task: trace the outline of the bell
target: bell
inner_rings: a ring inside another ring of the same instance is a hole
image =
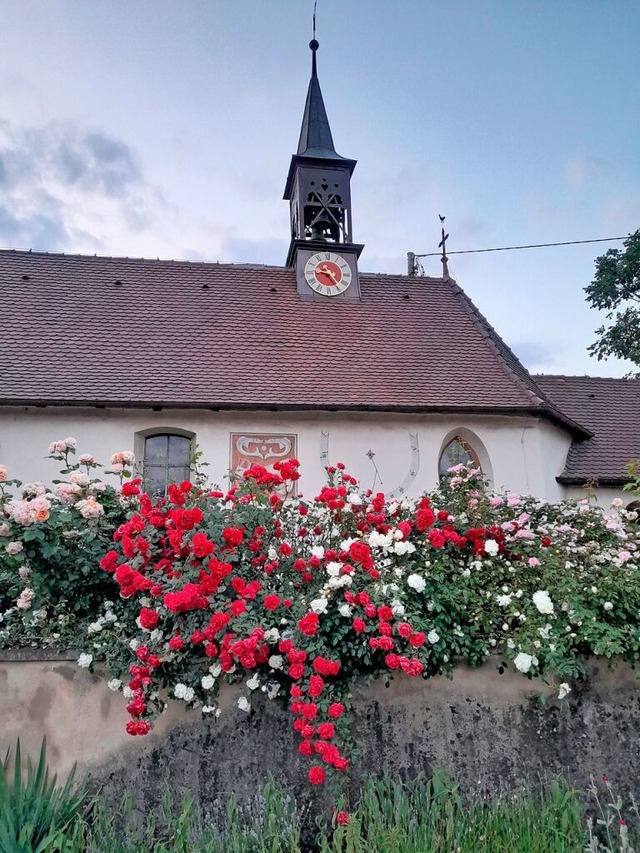
[[[326,240],[331,238],[331,220],[320,214],[317,219],[316,218],[311,226],[311,240]]]

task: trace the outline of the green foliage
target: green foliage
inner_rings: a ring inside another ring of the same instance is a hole
[[[417,853],[511,853],[579,853],[583,834],[580,821],[580,809],[576,792],[563,781],[553,781],[536,796],[523,792],[484,803],[480,802],[464,803],[457,786],[436,772],[429,781],[421,780],[405,784],[388,779],[367,781],[360,801],[347,823],[336,828],[332,843],[324,842],[320,853]]]
[[[164,792],[158,813],[150,812],[142,824],[137,816],[134,801],[130,795],[125,795],[115,813],[103,804],[96,807],[89,820],[79,821],[68,834],[69,853],[128,853],[133,850],[142,853],[267,853],[300,853],[305,809],[299,807],[294,797],[271,779],[252,800],[240,804],[235,794],[221,795],[210,813],[205,814],[189,795],[184,794],[179,803],[175,803],[170,793]]]
[[[640,367],[640,229],[623,241],[624,250],[611,249],[596,259],[596,270],[594,279],[589,286],[585,288],[588,303],[594,308],[607,311],[608,326],[602,326],[595,331],[600,338],[589,347],[589,352],[600,360],[613,356],[629,360]]]
[[[84,789],[75,787],[75,768],[70,773],[62,786],[58,786],[56,776],[51,777],[47,765],[45,740],[43,741],[38,762],[35,768],[29,758],[25,778],[22,773],[20,740],[18,740],[13,758],[8,754],[0,767],[0,850],[5,853],[68,853],[72,850],[65,833],[83,811],[86,797]],[[12,762],[14,766],[12,773],[10,767]]]
[[[332,827],[321,822],[314,830],[309,812],[287,791],[272,780],[250,801],[240,804],[234,794],[221,795],[207,814],[186,794],[177,805],[167,792],[157,813],[149,813],[141,823],[132,798],[127,794],[115,811],[98,801],[89,820],[78,819],[68,832],[66,853],[262,853],[453,853],[582,853],[589,838],[596,840],[587,850],[602,853],[616,849],[631,851],[631,847],[598,846],[620,833],[610,823],[620,824],[614,806],[603,805],[602,820],[597,826],[603,841],[597,839],[592,815],[583,823],[580,795],[564,780],[551,780],[534,793],[526,790],[487,799],[464,799],[457,785],[437,771],[431,778],[404,782],[367,778],[360,796],[351,811],[335,812]]]

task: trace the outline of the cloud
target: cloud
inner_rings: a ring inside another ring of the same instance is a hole
[[[579,188],[599,177],[606,171],[608,165],[605,160],[583,153],[578,153],[571,156],[565,163],[564,169],[566,181],[573,187]]]
[[[108,247],[117,232],[139,232],[149,228],[161,211],[162,205],[158,191],[144,181],[135,151],[125,143],[99,131],[83,128],[71,122],[54,122],[35,127],[17,126],[6,121],[0,121],[0,186],[2,202],[0,209],[0,245],[55,251],[99,251],[102,246]]]

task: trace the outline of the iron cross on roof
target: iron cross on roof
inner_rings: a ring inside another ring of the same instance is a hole
[[[446,241],[449,237],[449,233],[445,233],[444,224],[446,217],[439,214],[439,218],[442,226],[441,231],[441,241],[437,247],[442,249],[441,261],[443,266],[443,278],[449,279],[448,260],[446,253]]]

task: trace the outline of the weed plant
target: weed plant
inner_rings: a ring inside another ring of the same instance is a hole
[[[26,775],[22,772],[22,761],[20,741],[18,739],[13,758],[10,750],[0,765],[0,852],[5,853],[56,853],[69,851],[69,835],[74,833],[78,818],[85,809],[86,794],[82,786],[75,786],[75,767],[67,777],[63,785],[59,786],[55,775],[51,776],[47,764],[45,739],[42,743],[38,763],[34,766],[30,758],[27,762]]]

